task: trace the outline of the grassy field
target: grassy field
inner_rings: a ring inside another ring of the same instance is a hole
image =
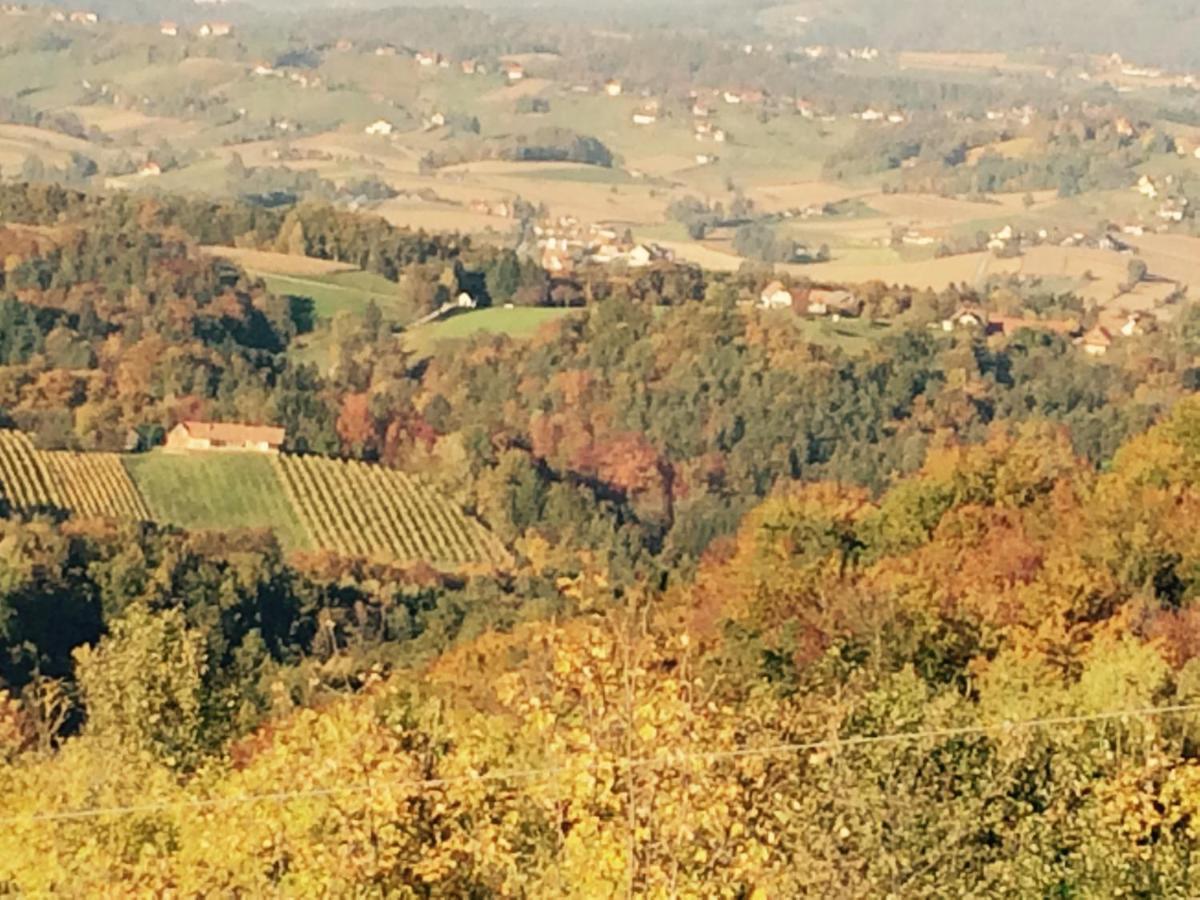
[[[807,319],[796,316],[792,311],[781,311],[766,313],[768,318],[775,317],[789,321],[800,333],[803,339],[814,344],[838,348],[852,355],[864,353],[877,341],[893,331],[889,323],[859,319],[845,319],[835,322],[829,319]]]
[[[309,277],[300,277],[276,274],[257,273],[272,293],[283,296],[307,298],[312,301],[315,317],[322,319],[331,319],[342,313],[360,314],[373,300],[383,313],[385,320],[402,323],[412,317],[413,307],[395,291],[396,285],[365,272],[354,271]],[[390,285],[392,290],[388,292],[378,289],[384,285]],[[376,277],[383,285],[377,284]]]
[[[463,313],[413,330],[408,335],[409,347],[417,352],[428,352],[438,341],[460,339],[483,333],[505,334],[515,338],[530,337],[547,322],[556,321],[576,311],[569,308],[492,308]]]
[[[311,543],[287,499],[270,459],[264,455],[235,453],[175,453],[158,450],[146,454],[124,457],[125,466],[145,499],[155,520],[194,530],[229,530],[243,528],[272,529],[286,550],[311,549]]]

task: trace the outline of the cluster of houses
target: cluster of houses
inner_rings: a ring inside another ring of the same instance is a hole
[[[50,19],[57,23],[67,23],[81,25],[94,25],[99,23],[99,15],[93,11],[83,10],[69,11],[55,10],[50,14]],[[24,10],[22,7],[6,7],[6,12],[12,10],[11,14],[23,14]]]
[[[585,264],[606,265],[623,264],[631,268],[645,268],[660,262],[669,262],[674,259],[671,252],[653,243],[639,243],[622,236],[615,228],[599,225],[584,225],[572,216],[563,216],[555,220],[534,225],[533,232],[542,267],[550,274],[566,274]]]
[[[767,310],[789,310],[794,313],[811,317],[828,317],[834,321],[844,318],[858,318],[863,312],[863,301],[852,292],[844,289],[828,289],[808,287],[789,287],[777,280],[768,284],[759,295],[758,307]]]
[[[1189,199],[1181,194],[1172,194],[1171,190],[1175,184],[1174,176],[1168,174],[1161,184],[1149,175],[1142,174],[1134,188],[1142,196],[1151,200],[1162,200],[1156,212],[1157,218],[1167,225],[1181,223],[1189,213]],[[1195,153],[1200,159],[1200,148]]]
[[[879,49],[869,46],[853,48],[837,48],[826,45],[807,45],[800,51],[810,60],[821,60],[858,61],[869,62],[878,60],[880,56]]]
[[[234,31],[233,25],[225,21],[209,21],[196,26],[195,35],[201,38],[218,38],[232,36]],[[159,26],[159,31],[161,35],[172,38],[180,37],[184,33],[183,28],[175,21],[162,21]]]
[[[470,201],[469,208],[472,212],[482,215],[507,219],[515,218],[516,213],[515,205],[505,200],[493,201],[480,199]]]
[[[304,88],[317,88],[322,86],[323,82],[319,76],[310,75],[300,71],[290,70],[281,70],[266,62],[257,62],[250,71],[254,77],[263,78],[276,78],[285,79]]]
[[[967,304],[959,307],[953,315],[942,321],[941,326],[944,331],[968,330],[990,335],[1011,336],[1022,330],[1042,331],[1057,334],[1072,341],[1086,353],[1095,356],[1101,356],[1107,353],[1120,337],[1131,337],[1145,333],[1152,318],[1143,313],[1132,312],[1127,315],[1123,324],[1114,330],[1107,326],[1098,324],[1085,332],[1078,321],[1067,319],[1039,319],[990,313],[978,306]]]
[[[412,54],[412,59],[419,68],[427,70],[448,70],[455,67],[455,62],[437,51],[431,50],[419,50]],[[486,75],[490,72],[488,66],[474,58],[465,58],[457,62],[457,67],[462,74],[467,76]],[[522,81],[526,76],[525,68],[520,62],[511,60],[501,62],[500,71],[510,83]],[[397,57],[404,51],[391,44],[384,44],[374,48],[374,55],[381,57]],[[354,43],[346,39],[339,39],[334,48],[343,53],[354,49]]]

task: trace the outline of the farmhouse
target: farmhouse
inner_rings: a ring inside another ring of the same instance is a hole
[[[988,316],[981,308],[970,305],[961,305],[954,314],[942,322],[942,329],[948,332],[956,328],[985,328],[988,321]]]
[[[219,423],[186,421],[178,424],[168,433],[165,444],[168,449],[181,450],[247,451],[265,453],[279,452],[287,434],[282,428],[231,423]]]
[[[420,51],[415,54],[415,58],[418,64],[423,67],[432,67],[437,66],[441,59],[440,54],[433,51]]]
[[[616,79],[611,79],[605,83],[604,89],[606,94],[611,97],[620,97],[623,91],[623,86],[621,81]]]
[[[1113,337],[1110,331],[1102,326],[1096,326],[1087,333],[1081,340],[1081,346],[1086,353],[1095,356],[1105,355],[1113,343]]]
[[[367,126],[364,130],[366,134],[376,136],[387,136],[392,134],[393,130],[393,126],[390,122],[381,119]]]
[[[760,308],[767,309],[791,308],[794,300],[793,293],[781,282],[777,280],[769,283],[760,294],[759,303]]]
[[[99,20],[98,16],[95,12],[87,11],[77,11],[70,13],[69,21],[76,24],[97,24]]]
[[[812,289],[808,294],[805,309],[809,315],[818,316],[829,316],[835,319],[844,318],[856,318],[861,315],[864,302],[850,291],[838,290]]]
[[[656,261],[670,258],[667,253],[655,245],[638,244],[628,252],[627,258],[629,267],[640,268],[645,267]]]
[[[517,62],[508,62],[504,64],[504,69],[507,79],[511,82],[517,82],[525,79],[525,71],[523,66]]]
[[[460,64],[461,70],[464,75],[476,75],[478,68],[478,62],[474,59],[463,59]]]
[[[644,126],[652,125],[657,122],[657,115],[649,111],[644,110],[633,113],[632,120],[635,125]]]
[[[157,177],[162,175],[162,168],[158,163],[152,160],[148,160],[139,167],[138,172],[139,177]]]
[[[160,33],[165,36],[172,37],[178,37],[179,33],[179,28],[176,22],[165,21],[160,24]]]

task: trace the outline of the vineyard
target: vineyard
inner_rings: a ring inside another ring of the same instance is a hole
[[[285,492],[315,544],[345,555],[404,561],[422,560],[443,565],[496,564],[505,562],[509,556],[499,540],[437,491],[401,472],[363,463],[283,455],[274,460]]]
[[[78,515],[167,523],[191,530],[273,529],[285,550],[323,549],[342,555],[406,563],[421,561],[444,567],[506,564],[510,558],[502,543],[482,525],[433,488],[408,475],[381,466],[316,457],[281,455],[271,459],[257,454],[175,454],[159,451],[133,455],[38,450],[25,433],[0,429],[0,495],[14,511],[29,512],[52,509]]]
[[[24,511],[58,509],[81,516],[97,516],[148,521],[150,513],[141,495],[127,473],[118,455],[109,453],[82,453],[37,450],[25,433],[12,430],[0,430],[0,492],[14,509]]]
[[[77,515],[118,518],[146,521],[152,518],[149,508],[128,474],[118,455],[111,453],[81,453],[61,451],[53,451],[40,454],[56,486],[64,508]]]
[[[63,507],[62,499],[44,459],[45,455],[36,449],[27,435],[21,432],[12,430],[0,430],[0,491],[12,508],[19,510],[31,510]]]

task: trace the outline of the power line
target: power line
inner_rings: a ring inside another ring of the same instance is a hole
[[[294,800],[374,793],[382,788],[430,790],[457,785],[521,780],[546,781],[566,772],[594,771],[603,768],[671,768],[689,760],[716,761],[919,741],[1002,733],[1014,733],[1131,718],[1163,717],[1200,712],[1200,703],[1106,711],[1100,713],[1054,716],[987,724],[784,743],[722,751],[671,753],[647,757],[620,757],[582,767],[566,765],[518,769],[502,769],[476,774],[438,778],[379,781],[363,784],[245,794],[228,797],[162,801],[0,817],[0,826],[84,820],[109,816],[133,815],[178,810],[198,810]]]

